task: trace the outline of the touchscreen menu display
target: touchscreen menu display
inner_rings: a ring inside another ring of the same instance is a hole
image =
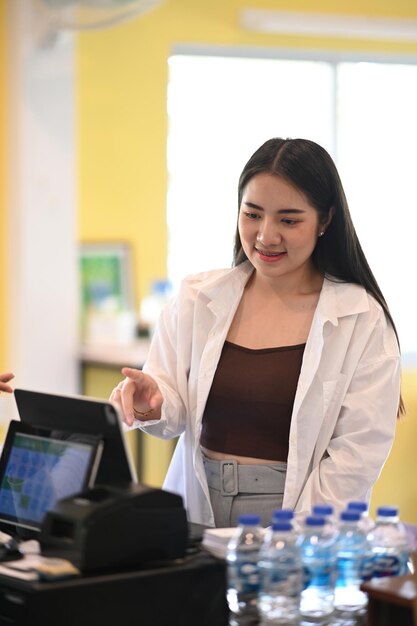
[[[95,451],[95,446],[71,440],[61,440],[22,433],[15,433],[9,451],[0,486],[0,517],[23,525],[27,523],[31,526],[40,526],[47,511],[51,509],[58,500],[78,492],[85,487]]]

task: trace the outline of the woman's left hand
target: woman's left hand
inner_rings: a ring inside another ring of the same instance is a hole
[[[10,385],[6,384],[11,381],[14,377],[14,374],[9,372],[9,373],[0,374],[0,392],[5,391],[3,392],[12,393],[13,389]]]

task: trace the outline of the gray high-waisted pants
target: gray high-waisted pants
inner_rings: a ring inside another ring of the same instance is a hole
[[[286,463],[282,463],[267,465],[249,465],[239,464],[233,460],[214,461],[203,455],[204,465],[208,483],[211,503],[213,508],[216,527],[231,527],[237,525],[239,516],[243,514],[257,514],[261,516],[261,525],[266,526],[271,525],[272,512],[282,507],[287,465]]]

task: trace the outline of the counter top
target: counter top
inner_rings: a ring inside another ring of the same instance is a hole
[[[138,368],[142,367],[146,360],[148,354],[150,343],[150,339],[145,338],[135,340],[129,343],[85,343],[80,346],[78,355],[80,360],[83,364],[92,363],[117,367],[129,366]]]

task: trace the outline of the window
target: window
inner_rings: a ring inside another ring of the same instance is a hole
[[[231,267],[237,211],[237,186],[239,174],[250,155],[262,142],[273,136],[304,137],[317,141],[331,153],[339,168],[353,218],[362,246],[389,305],[398,328],[403,351],[417,352],[417,341],[410,295],[412,286],[406,287],[400,277],[415,266],[412,241],[417,223],[417,202],[413,187],[415,166],[414,147],[417,143],[417,65],[393,63],[287,59],[175,54],[169,60],[168,114],[169,118],[168,154],[169,184],[167,204],[169,239],[168,272],[175,287],[186,274],[218,267]]]

